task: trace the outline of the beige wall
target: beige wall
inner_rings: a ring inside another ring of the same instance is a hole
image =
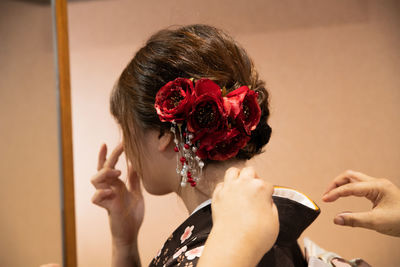
[[[61,262],[62,258],[60,196],[56,100],[56,89],[54,64],[51,9],[49,5],[40,5],[16,1],[0,1],[0,129],[0,208],[1,212],[0,227],[1,231],[0,246],[0,266],[9,267],[15,267],[38,266],[43,263],[50,262]]]
[[[375,266],[398,266],[400,261],[398,251],[400,239],[383,236],[367,230],[343,228],[333,225],[331,221],[336,213],[345,210],[365,210],[371,207],[367,201],[359,199],[345,199],[329,205],[322,203],[320,198],[329,181],[346,169],[360,170],[374,176],[389,177],[400,186],[400,118],[399,114],[400,86],[400,30],[400,3],[396,1],[350,1],[346,0],[330,1],[261,0],[253,1],[182,1],[130,1],[129,0],[70,2],[69,10],[73,111],[77,231],[79,266],[109,266],[111,253],[109,232],[106,212],[90,203],[94,190],[89,181],[95,171],[97,152],[102,141],[113,146],[122,138],[108,111],[108,99],[111,88],[117,77],[138,48],[152,32],[172,24],[209,23],[228,30],[251,54],[263,78],[267,81],[271,95],[273,137],[264,154],[251,161],[261,175],[274,183],[293,187],[311,196],[321,207],[322,215],[304,234],[322,246],[348,258],[363,257]],[[180,201],[173,195],[158,197],[146,195],[146,214],[139,240],[142,262],[147,265],[169,234],[187,215]]]

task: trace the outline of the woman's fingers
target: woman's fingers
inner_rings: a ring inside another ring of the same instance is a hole
[[[349,183],[356,182],[369,181],[375,179],[371,177],[360,172],[358,172],[349,170],[337,176],[331,183],[328,187],[324,194],[326,194],[333,189]]]
[[[123,148],[123,143],[121,143],[115,147],[111,154],[109,158],[107,160],[107,148],[106,144],[102,144],[102,145],[99,152],[98,159],[98,163],[97,170],[99,171],[103,168],[108,168],[113,169],[115,166],[118,160],[124,149]]]
[[[115,166],[119,158],[119,157],[122,153],[124,149],[123,150],[123,145],[121,142],[120,144],[116,146],[109,157],[105,162],[103,167],[113,169]]]
[[[121,171],[120,170],[110,169],[102,169],[91,179],[91,183],[96,187],[94,188],[98,188],[107,183],[111,183],[121,175]]]
[[[377,198],[378,194],[374,185],[374,182],[358,182],[354,183],[349,183],[338,187],[333,189],[327,193],[322,197],[322,200],[326,202],[331,202],[336,200],[341,197],[354,196],[362,197],[366,197],[372,201],[373,201]]]
[[[103,143],[100,148],[99,154],[98,157],[98,163],[97,170],[100,171],[103,167],[106,160],[107,151],[107,147],[106,144]]]
[[[104,189],[100,189],[96,191],[92,198],[92,203],[97,204],[95,205],[103,206],[101,205],[103,201],[113,195],[113,190],[111,188],[108,188]]]

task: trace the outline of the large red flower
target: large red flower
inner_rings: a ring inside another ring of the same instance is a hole
[[[169,82],[160,89],[156,96],[155,107],[161,121],[167,122],[186,123],[187,131],[194,134],[193,143],[199,142],[198,146],[197,154],[200,158],[220,161],[235,157],[241,148],[245,147],[250,138],[251,131],[255,129],[261,117],[261,110],[257,100],[257,93],[251,90],[246,86],[242,86],[223,97],[220,87],[214,82],[208,79],[201,79],[196,82],[194,87],[191,79],[178,78],[173,81]]]
[[[242,86],[226,95],[224,99],[225,105],[230,105],[229,115],[231,122],[236,124],[242,127],[249,136],[253,129],[254,130],[259,122],[261,115],[261,110],[257,100],[257,93],[250,89],[246,86]]]
[[[160,120],[164,122],[183,122],[186,118],[192,104],[193,96],[192,97],[193,89],[193,84],[190,79],[182,78],[178,78],[174,80],[169,82],[165,85],[157,92],[156,96],[155,107],[159,116]]]
[[[222,129],[227,125],[227,113],[224,108],[224,102],[222,96],[220,87],[212,81],[208,79],[201,79],[196,82],[194,90],[194,99],[192,103],[192,107],[187,120],[187,129],[191,132],[195,134],[195,141],[202,137],[205,134],[209,135]]]
[[[222,131],[217,134],[213,135],[208,135],[201,139],[200,146],[197,152],[198,156],[203,159],[208,159],[220,161],[228,159],[236,156],[240,149],[244,147],[251,138],[244,133],[235,128],[227,131]]]

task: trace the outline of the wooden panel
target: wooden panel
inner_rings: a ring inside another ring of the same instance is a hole
[[[59,159],[60,149],[58,133],[58,105],[56,88],[55,51],[53,45],[52,5],[41,5],[26,1],[0,0],[0,147],[0,197],[0,209],[2,213],[0,221],[1,236],[0,243],[0,266],[14,267],[37,266],[51,262],[62,263],[62,230],[60,189],[61,191],[60,168],[61,163]]]
[[[68,37],[67,6],[66,0],[54,0],[55,13],[57,52],[58,78],[59,94],[60,116],[60,125],[62,168],[63,202],[63,231],[64,245],[63,250],[64,266],[69,267],[77,267],[76,252],[75,210],[74,199],[73,155],[72,138],[71,103],[69,52]]]

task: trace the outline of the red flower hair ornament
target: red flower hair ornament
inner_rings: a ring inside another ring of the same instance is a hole
[[[245,85],[226,94],[226,88],[221,89],[214,81],[203,78],[194,82],[193,79],[178,78],[166,84],[156,93],[155,108],[161,121],[172,123],[171,131],[174,133],[175,151],[179,153],[177,171],[182,177],[181,185],[185,186],[188,182],[194,187],[201,176],[205,159],[221,161],[236,156],[240,149],[245,147],[250,138],[251,133],[256,127],[260,120],[261,110],[257,100],[258,94]]]

